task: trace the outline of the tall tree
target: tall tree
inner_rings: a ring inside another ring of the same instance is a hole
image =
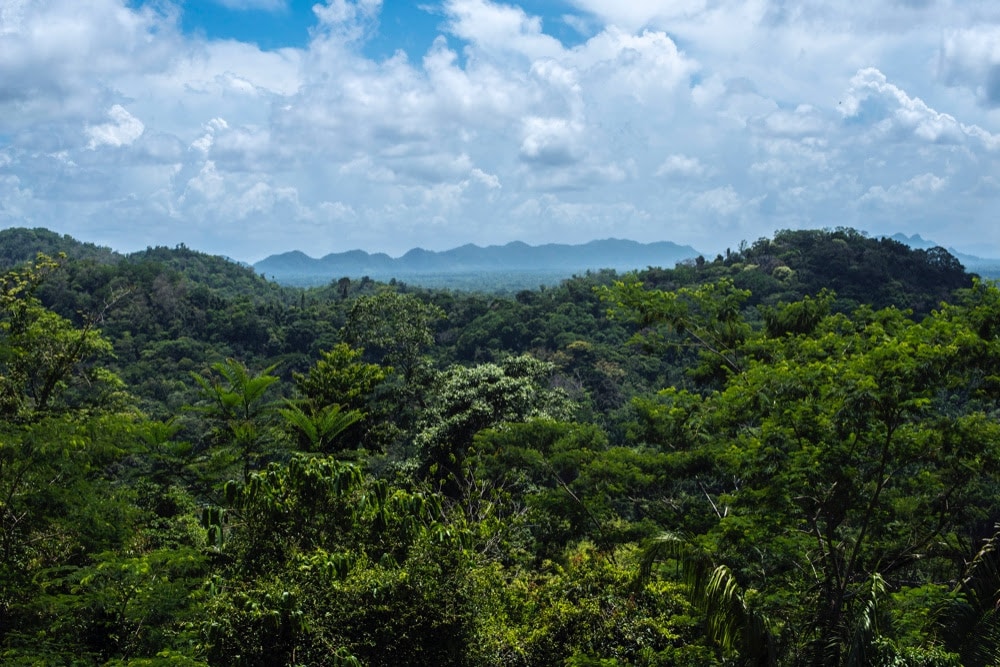
[[[88,364],[88,360],[109,356],[112,346],[100,333],[97,327],[101,313],[86,315],[84,325],[79,327],[43,306],[35,293],[46,278],[60,266],[56,260],[40,255],[36,262],[23,269],[9,271],[0,278],[0,412],[7,420],[28,421],[52,409],[62,398],[77,404],[108,399],[108,392],[121,387],[120,381],[101,367]],[[73,392],[84,386],[87,391]]]
[[[487,363],[471,367],[455,365],[440,374],[435,383],[430,405],[421,418],[416,439],[424,469],[440,477],[451,477],[454,482],[461,476],[462,463],[474,436],[484,429],[512,422],[522,422],[534,417],[566,418],[572,415],[572,404],[563,392],[549,388],[547,382],[554,369],[553,365],[528,356],[510,357],[500,364]]]
[[[202,375],[191,373],[201,388],[202,400],[194,408],[202,414],[209,428],[202,456],[207,464],[207,470],[216,475],[224,475],[231,464],[237,464],[241,470],[243,480],[249,479],[250,472],[263,466],[278,447],[277,434],[273,424],[278,404],[267,399],[267,393],[280,378],[272,374],[274,365],[255,374],[239,361],[231,358],[212,365],[211,372]]]
[[[374,295],[357,297],[348,314],[348,320],[343,331],[345,340],[378,356],[381,363],[397,368],[408,383],[412,381],[422,367],[422,355],[434,342],[433,327],[438,320],[445,317],[444,311],[436,306],[425,303],[413,295],[384,290]]]
[[[993,382],[978,369],[997,367],[997,339],[979,321],[984,312],[982,302],[997,303],[998,288],[978,285],[963,306],[946,308],[917,323],[898,310],[859,308],[851,317],[841,314],[818,317],[809,301],[796,307],[811,320],[802,326],[768,326],[739,344],[739,371],[729,375],[722,390],[662,416],[669,421],[680,417],[685,424],[666,425],[654,432],[681,435],[681,445],[705,456],[711,467],[703,473],[700,491],[717,519],[694,539],[746,587],[761,591],[765,615],[776,617],[797,637],[785,658],[795,663],[834,664],[847,659],[875,577],[900,594],[917,589],[934,592],[943,602],[959,562],[981,538],[975,526],[1000,519],[1000,507],[991,497],[1000,473],[1000,436]],[[640,293],[632,291],[630,305],[658,317],[664,296],[651,293],[647,309]],[[899,651],[932,647],[898,645]],[[893,635],[890,623],[881,628],[887,638]],[[684,437],[698,431],[702,438]]]

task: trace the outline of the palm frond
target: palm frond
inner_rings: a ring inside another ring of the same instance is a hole
[[[646,582],[651,576],[653,566],[658,562],[673,560],[677,562],[691,602],[705,617],[707,637],[725,653],[735,653],[745,665],[772,665],[777,662],[776,640],[770,619],[748,605],[743,590],[732,571],[727,566],[715,564],[709,555],[676,533],[665,533],[652,540],[645,550],[640,567],[639,582]]]

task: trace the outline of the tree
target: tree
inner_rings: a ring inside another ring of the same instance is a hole
[[[1000,518],[1000,508],[992,498],[1000,468],[1000,436],[995,395],[987,402],[980,368],[996,368],[998,350],[994,338],[982,339],[981,303],[997,300],[997,288],[979,286],[973,295],[976,307],[948,307],[917,323],[898,310],[860,308],[850,317],[842,314],[817,316],[811,302],[785,307],[785,314],[809,313],[804,326],[774,326],[747,337],[737,348],[739,362],[721,390],[662,416],[683,421],[647,432],[679,435],[679,444],[701,454],[710,467],[701,474],[701,491],[716,520],[692,538],[745,588],[761,591],[761,612],[787,627],[797,638],[784,657],[788,661],[830,665],[848,659],[876,579],[898,593],[919,589],[945,600],[949,581],[957,575],[954,565],[976,540],[975,525]],[[647,308],[641,293],[631,292],[633,308],[656,315],[669,298],[654,293]],[[898,636],[897,652],[938,650],[932,643],[913,646]],[[893,622],[881,624],[882,638],[893,637]]]
[[[722,381],[730,374],[740,372],[743,367],[740,355],[740,347],[750,333],[750,325],[742,318],[742,306],[750,296],[749,290],[738,289],[730,279],[725,279],[691,288],[683,287],[674,291],[646,290],[638,280],[616,281],[612,286],[600,288],[602,298],[612,303],[612,314],[634,322],[642,328],[635,340],[657,348],[676,347],[696,350],[699,363],[688,370],[692,376],[703,381]]]
[[[272,366],[254,374],[240,362],[230,358],[212,365],[212,373],[191,375],[201,388],[202,402],[194,408],[204,416],[209,425],[207,446],[202,453],[211,474],[224,474],[233,462],[241,467],[243,480],[249,479],[250,472],[261,467],[276,448],[272,416],[276,409],[276,404],[265,399],[265,394],[280,379],[270,373],[276,368]]]
[[[11,271],[0,277],[0,524],[0,645],[16,644],[32,630],[32,620],[39,618],[29,611],[38,599],[39,589],[68,554],[115,545],[120,534],[97,515],[103,511],[116,512],[122,510],[97,472],[121,459],[129,450],[128,434],[134,427],[137,415],[123,406],[120,380],[106,369],[90,365],[91,360],[107,353],[111,347],[96,328],[93,317],[80,328],[41,305],[34,293],[59,265],[55,261],[40,255],[35,263],[23,269]],[[91,396],[74,393],[79,386],[87,387]]]
[[[365,410],[368,406],[368,400],[378,385],[385,381],[392,369],[361,361],[364,349],[352,348],[345,343],[338,343],[329,350],[322,352],[320,358],[305,374],[293,373],[296,389],[301,395],[317,406],[339,405],[346,410]]]
[[[683,573],[681,578],[686,583],[691,601],[705,619],[707,638],[718,647],[724,659],[736,654],[740,665],[763,667],[776,664],[778,643],[772,621],[756,609],[728,566],[715,564],[709,555],[689,543],[677,534],[665,533],[652,540],[644,551],[639,580],[640,584],[648,582],[655,562],[667,560],[679,562]]]
[[[625,545],[610,553],[584,540],[561,551],[558,557],[536,570],[520,570],[493,565],[479,568],[472,574],[480,600],[476,632],[468,647],[477,665],[563,665],[581,667],[622,667],[626,665],[671,665],[698,667],[723,664],[713,654],[695,620],[693,607],[684,597],[680,583],[653,581],[634,587],[634,576],[640,555],[634,545]]]
[[[522,423],[507,423],[478,432],[470,451],[467,484],[478,492],[471,498],[483,506],[483,498],[489,498],[489,511],[499,518],[504,531],[511,536],[500,558],[509,559],[511,554],[526,554],[536,563],[558,559],[566,548],[582,540],[588,540],[604,552],[611,553],[620,545],[649,534],[651,516],[658,516],[657,506],[665,484],[661,476],[664,460],[663,455],[638,447],[610,447],[605,433],[594,424],[564,422],[546,418],[534,418]]]
[[[545,382],[554,369],[552,365],[525,355],[509,358],[500,364],[487,363],[471,367],[456,365],[441,373],[434,385],[432,399],[419,424],[416,440],[424,470],[440,477],[460,476],[463,460],[475,434],[487,428],[510,422],[522,422],[534,417],[545,416],[558,419],[569,417],[573,406],[562,392],[548,388]]]
[[[21,270],[10,271],[0,277],[0,415],[10,421],[29,421],[53,408],[58,401],[65,398],[77,405],[107,401],[112,393],[120,389],[120,381],[105,369],[88,365],[86,361],[110,355],[111,346],[96,327],[100,314],[86,317],[84,325],[80,328],[43,306],[35,294],[41,283],[59,267],[59,263],[40,254],[35,263]],[[86,386],[84,393],[73,393],[74,388]]]
[[[299,398],[280,411],[285,420],[299,434],[302,446],[306,449],[330,453],[335,440],[353,438],[357,446],[370,444],[370,431],[353,426],[368,417],[373,405],[373,395],[379,385],[385,382],[392,369],[360,361],[364,350],[352,348],[345,343],[339,343],[329,350],[322,353],[320,359],[305,373],[292,373]],[[382,413],[377,418],[385,418]]]
[[[414,379],[421,367],[422,353],[434,343],[432,328],[436,321],[445,317],[445,312],[438,307],[424,303],[414,296],[386,290],[370,296],[363,296],[356,299],[349,312],[343,335],[348,342],[363,347],[380,358],[381,362],[399,369],[408,384]]]
[[[357,410],[344,411],[339,404],[325,405],[318,408],[308,401],[303,406],[289,400],[285,408],[277,410],[284,419],[286,424],[298,434],[301,449],[308,451],[330,453],[334,441],[354,424],[362,420],[364,414]]]
[[[174,648],[184,618],[190,611],[191,594],[201,583],[203,560],[183,522],[163,516],[155,529],[150,514],[136,502],[137,490],[115,474],[144,454],[139,444],[146,429],[143,417],[125,399],[116,376],[91,361],[111,349],[96,327],[98,317],[85,317],[80,327],[43,307],[33,293],[57,265],[42,257],[35,265],[4,275],[0,295],[0,363],[4,417],[0,425],[0,661],[9,664],[97,662],[147,655]],[[91,395],[76,394],[81,388]]]
[[[215,581],[202,628],[212,662],[242,665],[284,664],[463,665],[473,612],[465,576],[473,558],[468,548],[473,532],[460,521],[452,521],[436,495],[400,488],[364,474],[359,466],[327,457],[296,454],[285,463],[274,463],[252,474],[246,483],[235,482],[227,486],[234,516],[222,551],[228,564]]]

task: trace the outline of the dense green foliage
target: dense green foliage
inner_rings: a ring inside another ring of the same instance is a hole
[[[0,282],[0,663],[15,665],[992,665],[1000,662],[1000,288],[970,277],[944,250],[916,251],[849,230],[782,232],[714,259],[624,276],[602,271],[511,296],[430,290],[344,279],[313,289],[280,288],[239,265],[182,248],[156,248],[124,257],[39,230],[16,230]]]

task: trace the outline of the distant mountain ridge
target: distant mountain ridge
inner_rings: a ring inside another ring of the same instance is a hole
[[[993,278],[1000,278],[1000,258],[984,258],[960,252],[951,247],[947,247],[948,252],[961,262],[966,270],[980,274],[984,277]],[[904,244],[911,248],[926,250],[935,247],[944,247],[939,244],[923,238],[918,234],[908,236],[902,233],[896,233],[889,238]]]
[[[682,246],[668,241],[645,243],[612,238],[575,245],[554,243],[534,246],[518,241],[502,245],[482,247],[470,244],[439,252],[415,248],[396,259],[384,253],[370,254],[360,250],[329,254],[319,259],[312,258],[299,250],[270,256],[252,265],[256,272],[277,281],[292,284],[317,284],[343,277],[356,278],[367,276],[376,279],[400,278],[405,279],[434,274],[505,273],[525,272],[570,275],[575,272],[603,269],[627,271],[653,266],[670,268],[680,261],[698,256],[700,252],[689,246]]]

